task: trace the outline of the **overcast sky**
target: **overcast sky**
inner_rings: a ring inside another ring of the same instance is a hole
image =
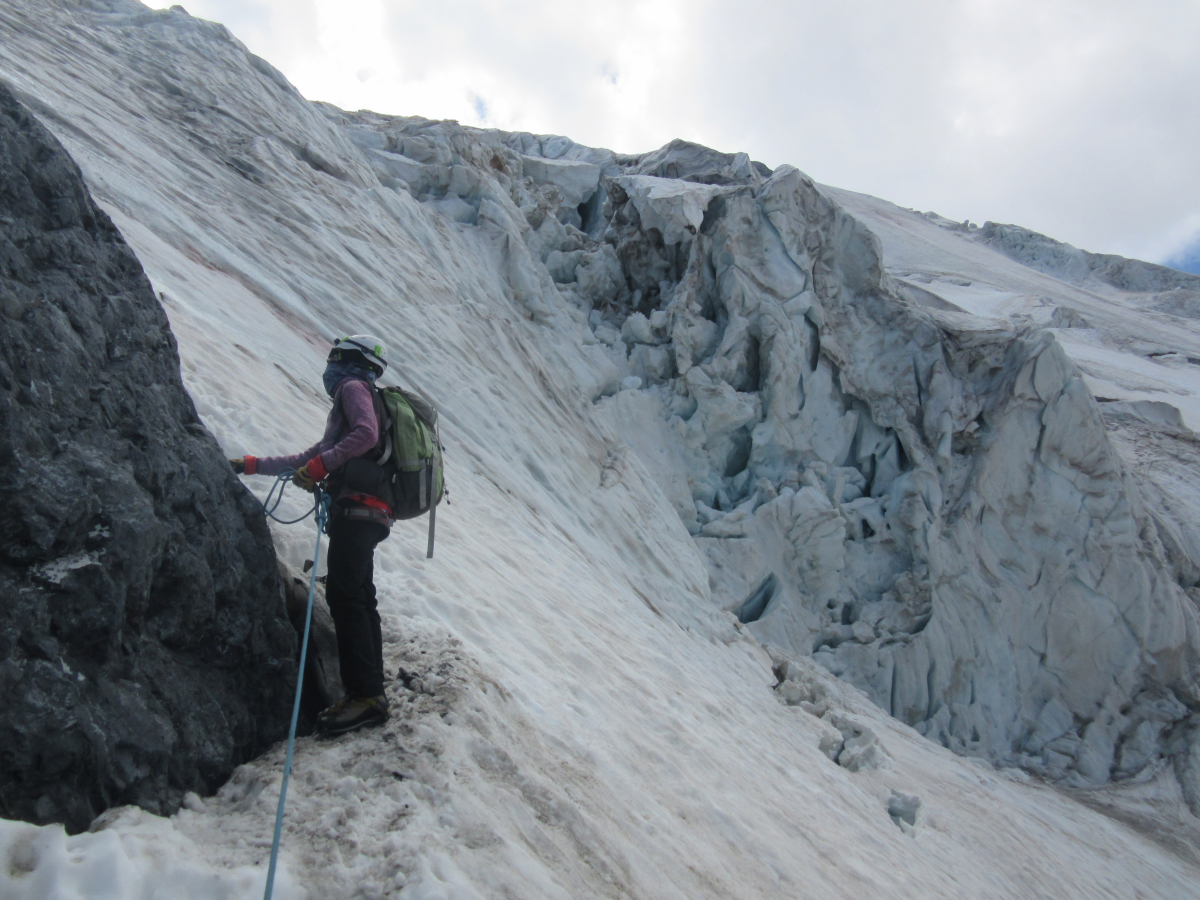
[[[677,136],[728,151],[744,150],[771,166],[790,162],[820,181],[959,219],[1018,223],[1095,252],[1113,252],[1200,269],[1200,0],[823,0],[610,0],[598,3],[550,0],[184,0],[190,14],[225,23],[250,49],[282,70],[306,97],[353,109],[458,120],[466,124],[567,135],[580,142],[624,152],[650,151]]]

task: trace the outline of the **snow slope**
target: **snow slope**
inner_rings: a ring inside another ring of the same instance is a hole
[[[1197,878],[1196,829],[1168,763],[1123,786],[1070,794],[934,745],[806,658],[767,653],[744,627],[714,605],[707,564],[657,475],[593,398],[614,392],[626,376],[571,295],[602,289],[603,260],[569,290],[555,288],[550,271],[575,249],[532,263],[532,239],[513,241],[513,201],[476,185],[419,203],[409,179],[471,179],[473,167],[437,159],[463,130],[413,127],[412,146],[371,146],[362,121],[310,104],[218,27],[173,11],[154,13],[130,2],[0,4],[0,72],[67,146],[159,290],[180,346],[186,386],[229,454],[282,452],[309,443],[326,416],[318,379],[329,336],[371,328],[391,342],[398,376],[443,408],[451,503],[439,517],[438,557],[424,561],[421,528],[400,526],[376,556],[389,672],[405,671],[389,690],[398,713],[383,731],[299,745],[284,843],[286,897],[934,897],[1191,896]],[[59,828],[3,823],[0,892],[4,897],[250,897],[259,895],[282,756],[280,749],[242,768],[214,798],[193,798],[169,820],[127,808],[104,815],[91,833],[66,839]],[[836,196],[880,234],[889,270],[960,253],[1007,293],[1033,278],[1046,295],[1098,318],[1116,304],[1074,302],[1077,290],[940,230],[919,231],[905,219],[889,233],[883,203]],[[571,163],[537,169],[540,188],[556,187],[560,207],[542,210],[547,234],[578,195],[577,225],[588,228],[586,165],[602,171],[611,159],[563,141],[556,156],[541,142],[518,149],[486,132],[457,149]],[[312,552],[310,529],[276,529],[279,553],[296,565]],[[640,175],[627,182],[630,204],[664,201]],[[668,218],[684,227],[693,213],[684,198]]]

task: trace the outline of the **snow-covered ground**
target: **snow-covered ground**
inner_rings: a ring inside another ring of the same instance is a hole
[[[1165,765],[1121,786],[1071,794],[936,746],[807,659],[771,657],[739,623],[713,605],[706,563],[667,495],[591,401],[604,358],[585,320],[550,284],[514,290],[518,252],[479,210],[423,203],[382,183],[345,130],[215,26],[119,0],[84,4],[6,0],[0,6],[0,73],[73,153],[95,195],[138,254],[169,314],[196,407],[230,455],[284,453],[312,443],[328,410],[319,377],[330,336],[370,329],[389,341],[397,379],[428,394],[442,409],[451,503],[440,511],[437,558],[426,562],[421,525],[400,525],[376,554],[388,669],[395,717],[384,729],[329,741],[301,739],[289,796],[279,897],[529,898],[580,897],[1194,897],[1200,876],[1199,831]],[[836,191],[834,196],[882,238],[888,271],[975,316],[1027,315],[1036,323],[1069,306],[1089,325],[1058,331],[1098,397],[1171,402],[1189,427],[1200,427],[1199,334],[1188,322],[1141,309],[1134,299],[1075,286],[1027,267],[924,218],[873,199]],[[169,820],[129,808],[104,814],[90,833],[67,838],[60,828],[0,822],[0,898],[244,898],[260,897],[282,760],[280,748],[241,768],[214,798],[193,798]],[[280,555],[296,566],[311,554],[311,526],[275,530]]]

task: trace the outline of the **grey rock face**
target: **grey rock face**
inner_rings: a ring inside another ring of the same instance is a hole
[[[341,680],[335,627],[325,599],[324,585],[319,581],[314,586],[314,596],[308,653],[306,659],[298,733],[304,735],[315,732],[317,716],[320,712],[343,697],[345,691]],[[301,575],[292,570],[283,562],[279,560],[279,570],[289,619],[298,636],[303,636],[308,602],[309,575]]]
[[[285,733],[295,675],[295,634],[287,619],[270,535],[256,500],[237,482],[182,386],[174,338],[140,265],[108,217],[93,204],[74,161],[0,84],[0,650],[0,815],[38,822],[59,821],[78,831],[108,806],[133,802],[155,812],[171,812],[186,790],[212,791],[234,767]]]

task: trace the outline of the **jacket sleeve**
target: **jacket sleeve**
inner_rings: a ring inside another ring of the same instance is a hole
[[[335,410],[331,412],[326,434],[320,442],[297,454],[286,456],[256,458],[247,456],[247,474],[276,475],[286,468],[297,469],[319,458],[319,464],[310,467],[310,471],[318,481],[342,466],[346,461],[366,454],[375,447],[379,439],[379,424],[374,405],[373,388],[363,380],[347,379],[337,390],[335,396]],[[336,435],[338,418],[335,412],[339,404],[346,424],[340,437]]]
[[[257,458],[255,472],[249,472],[249,467],[247,467],[248,474],[277,475],[286,468],[297,469],[318,455],[321,451],[329,446],[325,440],[297,454],[286,456]]]
[[[379,438],[379,424],[375,409],[373,389],[367,382],[355,379],[345,381],[340,388],[340,403],[346,422],[346,432],[330,447],[317,447],[325,472],[334,472],[349,460],[366,455],[377,445]]]

